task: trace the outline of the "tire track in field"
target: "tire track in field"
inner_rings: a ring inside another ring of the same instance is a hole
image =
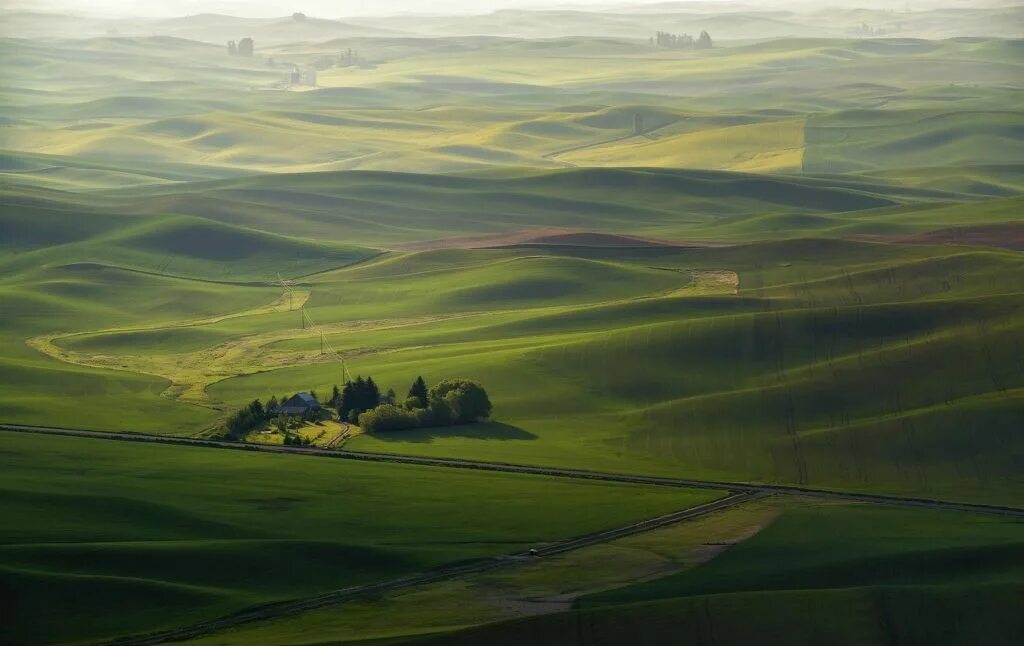
[[[166,436],[127,432],[111,432],[0,423],[0,431],[5,431],[119,441],[142,442],[235,450],[258,451],[340,459],[406,464],[432,467],[453,468],[650,485],[750,493],[785,494],[843,501],[1020,517],[1024,517],[1024,508],[959,502],[935,499],[822,489],[801,486],[764,484],[636,475],[565,468],[537,466],[456,458],[442,458],[397,454],[335,450],[313,447],[253,444],[220,440]]]
[[[339,604],[366,596],[429,584],[504,567],[525,561],[559,554],[649,531],[725,509],[768,495],[759,493],[739,492],[714,501],[616,528],[592,533],[529,550],[436,569],[382,582],[340,589],[305,598],[251,607],[234,614],[176,629],[122,637],[104,643],[114,646],[144,646],[191,639],[248,623],[264,621],[301,613],[326,606]]]

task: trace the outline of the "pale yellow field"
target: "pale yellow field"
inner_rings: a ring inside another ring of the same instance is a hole
[[[667,128],[651,136],[637,136],[556,156],[557,160],[584,166],[608,166],[679,167],[757,172],[794,172],[802,170],[805,119],[797,118],[763,123],[741,125],[675,134]]]
[[[283,634],[296,635],[308,630],[345,639],[383,639],[395,636],[454,629],[462,626],[567,610],[579,596],[696,567],[771,525],[783,509],[796,503],[788,499],[754,500],[741,506],[675,525],[537,561],[510,562],[508,567],[491,573],[479,574],[313,611],[296,617],[267,624],[241,627],[189,642],[208,646],[274,642]]]

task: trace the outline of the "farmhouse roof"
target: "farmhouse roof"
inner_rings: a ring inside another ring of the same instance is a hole
[[[307,392],[302,392],[294,395],[293,399],[299,399],[304,403],[310,406],[319,406],[319,402],[311,393]]]

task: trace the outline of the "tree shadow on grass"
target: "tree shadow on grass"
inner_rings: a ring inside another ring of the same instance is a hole
[[[384,431],[373,433],[373,438],[387,442],[430,443],[436,439],[453,438],[499,441],[526,440],[535,440],[538,436],[523,429],[507,424],[492,421],[472,424],[443,427],[434,427],[395,431]]]

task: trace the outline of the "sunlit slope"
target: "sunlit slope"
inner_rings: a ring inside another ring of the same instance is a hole
[[[459,50],[398,59],[371,71],[342,69],[327,70],[320,82],[326,86],[350,86],[414,80],[450,83],[457,89],[459,83],[503,83],[513,87],[526,84],[641,92],[652,91],[658,85],[677,97],[709,94],[713,86],[733,97],[744,83],[755,93],[793,83],[795,70],[800,72],[798,88],[814,88],[819,92],[856,83],[889,83],[902,86],[919,87],[970,81],[987,84],[998,79],[1006,79],[1019,66],[1017,41],[931,41],[915,39],[834,40],[824,39],[783,39],[740,47],[725,47],[707,51],[667,50],[611,41],[576,39],[489,43],[480,51]],[[528,75],[524,73],[540,59],[550,63]],[[590,64],[581,69],[579,60],[586,59]]]
[[[165,379],[137,373],[97,369],[55,360],[27,346],[27,340],[38,335],[94,327],[151,325],[179,320],[185,312],[190,316],[208,316],[261,305],[277,296],[278,289],[227,285],[198,281],[185,281],[86,263],[78,263],[6,276],[0,289],[6,313],[2,331],[0,417],[7,421],[101,429],[129,429],[187,435],[214,422],[219,413],[212,409],[177,405],[160,394],[169,386]]]
[[[190,434],[211,424],[220,413],[210,408],[176,405],[164,395],[170,383],[153,370],[123,371],[56,360],[27,345],[32,338],[77,330],[146,325],[231,312],[261,306],[280,296],[280,289],[266,287],[273,280],[339,267],[370,258],[379,252],[367,248],[281,236],[186,216],[145,218],[114,214],[79,195],[44,192],[50,200],[42,200],[32,191],[9,197],[0,214],[0,273],[5,313],[2,335],[3,392],[0,415],[4,420],[106,429],[119,428]],[[178,280],[175,275],[197,280]]]
[[[1020,587],[1022,545],[1017,522],[967,517],[955,512],[915,511],[833,505],[792,508],[755,536],[729,548],[709,562],[682,573],[577,599],[574,611],[499,623],[444,635],[413,639],[407,643],[439,645],[488,644],[563,644],[582,639],[592,644],[591,637],[641,644],[711,640],[723,645],[740,645],[763,640],[785,643],[880,644],[892,641],[923,646],[940,641],[947,644],[1012,643],[1023,626],[1016,608]]]
[[[952,9],[945,6],[914,6],[912,12],[893,11],[886,5],[850,9],[830,6],[807,12],[767,10],[746,6],[656,3],[652,7],[611,10],[600,8],[589,10],[584,7],[529,10],[503,10],[492,14],[457,16],[394,16],[357,19],[359,24],[405,30],[414,33],[438,35],[491,33],[542,38],[567,34],[596,35],[647,39],[652,23],[696,33],[705,28],[723,39],[752,39],[794,36],[816,37],[845,35],[865,22],[897,36],[921,35],[938,38],[969,34],[997,34],[1012,38],[1020,35],[1009,26],[1020,22],[1020,7],[984,3],[958,6]]]
[[[373,309],[359,304],[381,299],[380,288],[389,289],[395,305],[386,309],[387,314],[425,314],[552,305],[569,305],[664,293],[683,286],[687,279],[675,271],[629,264],[568,257],[533,255],[528,252],[474,251],[463,254],[438,251],[424,253],[375,264],[351,271],[336,272],[318,277],[314,283],[316,296],[311,301],[311,306],[338,304],[338,312],[325,312],[326,316],[349,315],[372,315]],[[465,255],[465,262],[459,262],[457,255]]]
[[[74,365],[117,369],[162,377],[170,383],[161,395],[180,403],[210,407],[221,404],[206,389],[223,379],[277,367],[301,366],[335,360],[307,347],[310,341],[336,343],[350,330],[395,330],[425,322],[477,317],[482,313],[512,312],[547,307],[565,308],[582,303],[627,299],[668,292],[687,286],[690,280],[678,272],[572,258],[479,254],[476,263],[424,271],[393,282],[369,279],[364,274],[326,275],[296,284],[293,291],[261,307],[217,317],[177,321],[171,325],[115,326],[75,334],[39,335],[28,340],[31,347],[51,357]],[[322,327],[309,330],[310,321],[318,321]],[[339,343],[340,350],[350,351],[349,343]],[[439,251],[420,255],[439,256]]]
[[[810,172],[846,172],[882,168],[916,168],[928,166],[959,166],[984,163],[995,164],[1018,163],[1024,156],[1024,130],[1020,126],[1023,114],[1019,111],[908,111],[861,111],[814,116],[808,119],[806,137],[807,147],[803,168]]]
[[[802,168],[804,125],[803,118],[703,130],[676,134],[670,126],[647,136],[632,137],[608,144],[592,146],[560,155],[556,159],[583,166],[624,166],[710,168],[752,172],[799,172]]]
[[[4,76],[9,99],[3,110],[4,117],[26,122],[68,119],[70,126],[88,126],[74,120],[121,118],[151,119],[204,111],[233,105],[237,99],[229,93],[212,91],[219,84],[223,89],[240,90],[254,83],[268,83],[278,76],[259,59],[228,58],[222,46],[163,36],[132,38],[102,38],[56,41],[36,41],[12,38],[0,39],[0,49],[10,66]]]
[[[237,171],[387,170],[446,173],[493,167],[596,165],[660,166],[774,172],[799,171],[804,140],[813,149],[807,170],[828,172],[924,165],[1003,163],[1020,159],[1012,124],[1020,102],[1020,48],[1017,41],[880,39],[864,40],[790,39],[701,51],[668,50],[633,41],[578,37],[539,41],[487,37],[436,39],[388,38],[296,42],[264,48],[255,58],[229,57],[222,47],[176,37],[123,37],[48,42],[0,40],[10,70],[3,109],[4,148],[22,152],[73,156],[111,167],[110,172],[35,174],[43,184],[61,181],[80,188],[138,181],[136,167],[186,163],[210,166],[218,176]],[[363,66],[320,69],[317,87],[290,92],[284,80],[293,66],[318,65],[348,48],[358,49],[369,61]],[[919,114],[947,114],[944,123],[917,124]],[[795,124],[810,117],[806,138]]]
[[[361,286],[346,295],[346,270],[328,280],[338,282],[336,296],[317,300],[317,292],[331,287],[314,285],[310,311],[321,320],[376,311],[381,319],[376,325],[327,327],[331,344],[353,358],[352,367],[399,391],[412,373],[434,380],[456,372],[488,382],[503,421],[539,436],[533,441],[487,442],[487,429],[450,433],[428,431],[359,438],[353,447],[582,466],[607,469],[875,490],[1008,503],[1019,502],[1021,484],[1014,468],[1024,375],[1021,369],[1021,261],[1017,253],[848,243],[810,240],[724,249],[657,251],[632,262],[691,271],[729,268],[738,272],[739,294],[689,295],[685,281],[673,292],[576,309],[551,305],[535,311],[503,311],[516,300],[489,301],[486,290],[467,294],[465,314],[411,317],[450,302],[445,284],[454,279],[438,267],[431,271],[439,287],[434,306],[422,303],[407,311],[388,294],[394,281],[415,286],[417,270],[380,274],[381,306],[370,307],[372,295]],[[306,365],[224,381],[209,388],[216,398],[240,403],[256,393],[277,393],[296,383],[323,390],[338,380],[337,365]],[[281,352],[316,348],[317,338],[278,344]],[[446,262],[482,262],[487,252],[458,252]],[[512,279],[516,268],[501,261],[494,268]],[[499,309],[502,314],[477,317],[472,312]],[[975,468],[961,469],[967,455]]]

